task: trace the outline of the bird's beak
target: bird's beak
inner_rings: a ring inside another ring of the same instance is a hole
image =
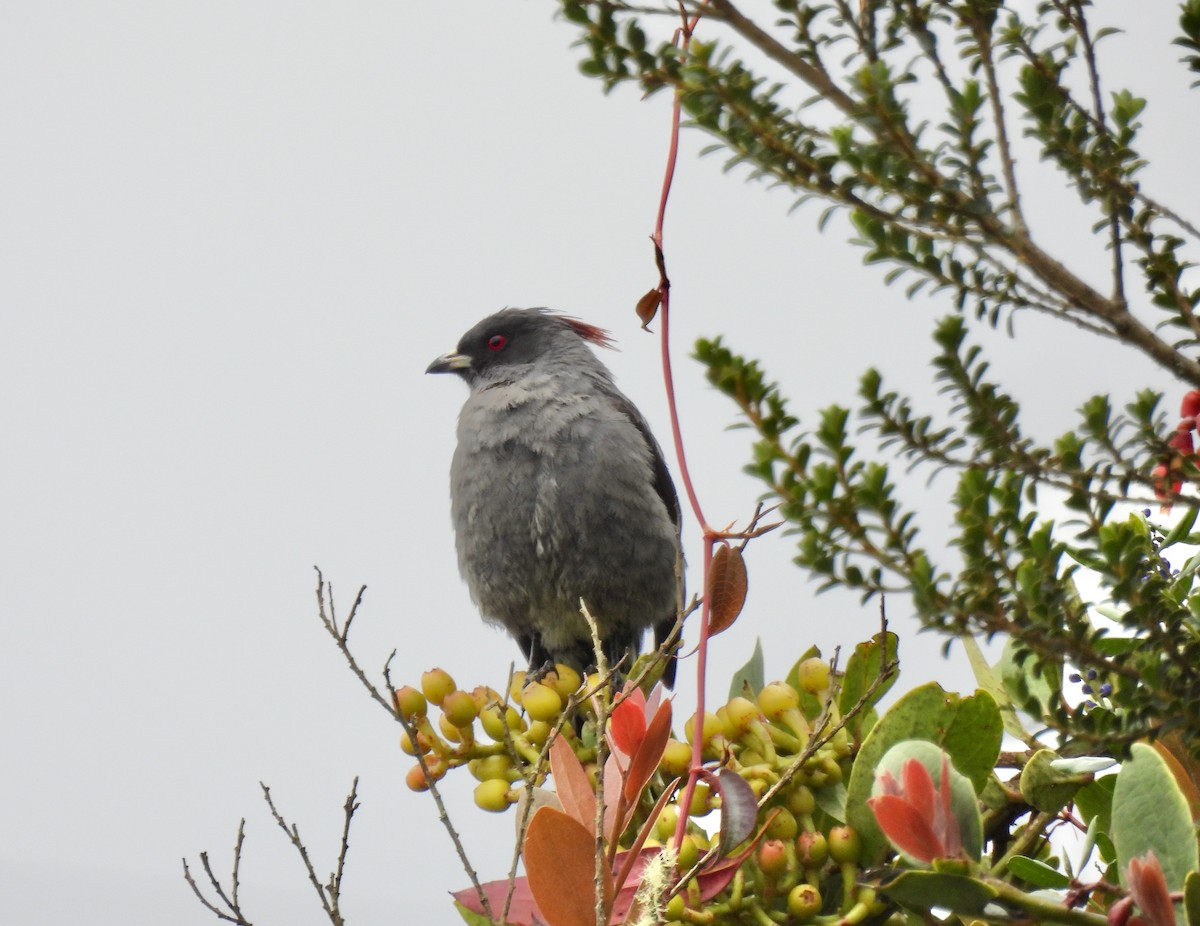
[[[428,366],[426,373],[435,373],[458,372],[470,369],[471,365],[471,359],[468,355],[451,352],[439,357]]]

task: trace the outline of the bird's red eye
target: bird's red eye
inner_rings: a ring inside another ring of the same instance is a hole
[[[507,343],[507,338],[501,334],[497,334],[490,337],[487,343],[490,350],[495,351],[503,350]]]

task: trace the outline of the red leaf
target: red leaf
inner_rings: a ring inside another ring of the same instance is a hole
[[[922,815],[913,805],[903,798],[891,795],[880,795],[867,801],[882,831],[897,849],[918,860],[927,863],[944,855],[943,848],[931,825],[931,818]]]
[[[1176,926],[1176,916],[1163,870],[1154,853],[1150,851],[1143,856],[1131,858],[1127,870],[1127,880],[1130,892],[1145,920],[1151,926]]]
[[[519,877],[514,880],[512,897],[506,922],[512,926],[531,926],[538,922],[545,922],[545,918],[537,906],[530,891],[527,878]],[[501,879],[482,884],[481,888],[487,898],[494,917],[499,918],[509,891],[510,883],[508,879]],[[452,892],[452,897],[461,905],[476,914],[487,916],[474,887]]]
[[[932,823],[936,813],[936,795],[931,776],[923,763],[911,757],[903,763],[901,770],[903,795],[919,814]]]
[[[744,606],[748,588],[748,578],[745,563],[740,549],[722,543],[715,549],[710,566],[706,592],[706,596],[709,607],[709,637],[719,634],[734,623]]]
[[[559,736],[550,748],[550,762],[556,793],[564,811],[587,829],[590,836],[594,836],[596,811],[595,792],[586,772],[565,737]]]
[[[586,828],[567,814],[549,807],[542,807],[533,816],[525,836],[524,855],[530,890],[548,926],[595,926],[596,916],[595,874],[596,870],[596,842]],[[603,884],[606,910],[612,908],[612,877],[605,869]]]
[[[672,709],[668,701],[661,704],[653,719],[645,730],[639,745],[633,756],[625,783],[624,794],[631,807],[636,805],[638,797],[647,782],[657,769],[660,762],[670,735]]]
[[[645,698],[640,689],[634,688],[615,707],[610,715],[609,732],[613,745],[627,756],[633,756],[637,751],[646,733]]]

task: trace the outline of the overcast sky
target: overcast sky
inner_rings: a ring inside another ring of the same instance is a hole
[[[622,347],[604,358],[668,443],[655,339],[639,331],[632,306],[656,278],[649,245],[668,129],[668,97],[641,103],[632,87],[608,97],[574,70],[573,33],[548,2],[132,2],[4,4],[0,39],[0,431],[4,436],[0,565],[4,633],[0,661],[0,922],[197,925],[214,922],[182,884],[179,859],[207,849],[224,873],[239,817],[247,817],[243,902],[255,923],[323,923],[300,866],[261,804],[260,779],[300,828],[323,874],[333,863],[343,799],[355,774],[362,777],[343,905],[350,922],[455,922],[445,892],[466,883],[427,798],[407,792],[395,725],[359,688],[315,619],[313,564],[321,566],[345,608],[361,582],[370,586],[355,632],[363,663],[377,668],[396,647],[395,677],[408,682],[440,663],[464,686],[503,684],[516,645],[480,623],[455,567],[446,478],[463,384],[422,371],[479,318],[505,305],[550,305],[611,329]],[[721,174],[719,160],[695,157],[708,138],[687,134],[667,228],[681,412],[697,489],[714,524],[746,518],[761,488],[739,471],[749,457],[747,432],[725,430],[734,412],[686,358],[695,337],[722,333],[781,380],[801,416],[851,396],[861,370],[879,364],[896,383],[928,392],[929,325],[949,304],[923,298],[910,304],[848,245],[844,221],[817,235],[813,208],[788,217],[791,197]],[[876,610],[845,595],[822,596],[790,563],[794,541],[780,533],[750,548],[751,597],[740,623],[715,642],[710,694],[723,698],[729,674],[763,638],[770,676],[782,676],[808,644],[851,646],[876,630]],[[1198,117],[1169,36],[1173,3],[1141,4],[1130,35],[1109,41],[1110,73],[1153,100],[1145,116],[1150,188],[1194,216]],[[1093,390],[1180,389],[1140,362],[1116,364],[1112,345],[1027,318],[1019,344],[980,332],[1045,435],[1070,427],[1072,410]],[[1027,204],[1061,257],[1105,273],[1102,245],[1070,210],[1071,196],[1029,157]],[[465,772],[447,780],[452,813],[483,876],[505,872],[512,820],[475,813]],[[933,677],[963,691],[973,686],[963,663],[940,659],[941,639],[917,634],[903,602],[894,602],[908,686]],[[691,662],[681,672],[681,706],[694,698]],[[700,562],[693,522],[688,556]]]

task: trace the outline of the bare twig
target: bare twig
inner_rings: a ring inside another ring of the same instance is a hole
[[[328,884],[321,885],[307,849],[302,840],[296,824],[288,824],[275,805],[268,786],[260,782],[264,798],[276,823],[288,837],[302,860],[309,880],[321,901],[322,907],[333,926],[344,926],[344,919],[339,905],[344,864],[349,842],[349,832],[352,816],[357,808],[356,793],[359,778],[355,777],[351,790],[344,806],[345,818],[342,840],[335,871],[331,874]]]
[[[239,874],[244,838],[245,818],[239,821],[234,851],[230,890],[227,894],[212,869],[207,852],[201,852],[199,856],[202,867],[218,900],[224,905],[224,910],[205,897],[192,875],[186,858],[182,859],[184,878],[201,904],[220,920],[242,926],[253,926],[241,909],[238,895],[240,883]]]

